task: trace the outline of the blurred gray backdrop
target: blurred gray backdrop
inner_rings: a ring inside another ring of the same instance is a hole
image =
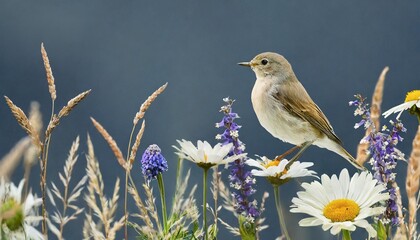
[[[280,52],[291,62],[298,77],[312,97],[328,117],[347,149],[353,154],[364,131],[352,129],[356,119],[348,102],[357,92],[370,97],[381,70],[386,66],[391,67],[385,84],[383,110],[403,102],[406,91],[420,88],[420,3],[412,1],[300,1],[141,1],[16,1],[0,1],[0,95],[7,95],[19,106],[27,111],[31,100],[40,101],[45,125],[50,113],[50,99],[39,47],[43,41],[48,52],[56,80],[57,96],[56,107],[60,108],[81,91],[92,88],[92,93],[60,125],[54,133],[51,144],[48,179],[58,182],[57,171],[61,171],[72,141],[77,135],[81,136],[81,150],[75,180],[84,175],[87,132],[91,135],[109,194],[116,178],[123,178],[124,174],[107,145],[91,124],[89,117],[96,117],[116,140],[122,149],[126,148],[134,115],[148,95],[167,81],[169,87],[153,104],[146,114],[147,125],[140,152],[150,144],[157,143],[169,162],[170,171],[164,176],[169,197],[172,193],[176,159],[172,146],[176,139],[207,140],[216,144],[215,135],[221,131],[213,127],[223,117],[218,111],[225,96],[237,99],[233,109],[242,117],[238,121],[243,127],[240,132],[241,141],[245,142],[250,156],[257,154],[273,157],[292,147],[275,139],[260,126],[252,109],[250,95],[255,77],[251,70],[237,66],[237,62],[249,60],[262,51]],[[3,99],[0,108],[0,155],[4,155],[25,134],[15,121]],[[334,154],[312,146],[300,160],[316,162],[313,169],[319,173],[335,174],[345,167],[355,171],[350,165]],[[312,239],[317,236],[323,239],[336,239],[319,227],[298,228],[296,223],[306,215],[292,214],[287,211],[286,216],[293,239]],[[265,214],[270,228],[262,232],[262,239],[275,239],[279,234],[278,220],[274,210],[274,197],[269,197]],[[400,149],[409,155],[417,122],[407,112],[401,117],[408,129]],[[281,188],[283,205],[287,209],[300,187],[296,181]],[[68,239],[81,239],[80,221],[71,223],[65,233]],[[263,179],[257,179],[257,192],[254,196],[259,200],[265,190],[273,193],[270,185]],[[185,167],[193,169],[191,185],[197,183],[201,186],[201,170],[188,162]],[[39,164],[33,170],[30,185],[35,192],[39,192]],[[403,192],[406,163],[401,162],[397,168],[401,175],[399,179]],[[143,183],[138,159],[133,171],[135,181]],[[221,217],[228,222],[237,225],[230,213],[223,211]],[[16,183],[22,178],[23,170],[20,166],[12,177]],[[220,239],[234,238],[221,225]],[[363,229],[353,234],[355,240],[367,235]],[[201,204],[201,187],[196,197]],[[224,171],[224,178],[227,183],[228,171]],[[130,239],[135,237],[134,231],[130,231]],[[122,202],[118,217],[122,215]],[[132,204],[129,210],[136,211]]]

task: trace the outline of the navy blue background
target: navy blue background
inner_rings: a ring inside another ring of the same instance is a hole
[[[249,156],[256,154],[272,157],[292,147],[275,139],[260,126],[252,109],[250,95],[255,76],[250,70],[236,66],[237,62],[249,60],[262,51],[273,51],[283,54],[291,63],[299,79],[329,119],[348,151],[354,154],[363,131],[354,129],[353,109],[347,106],[357,92],[370,97],[379,74],[385,66],[391,67],[385,84],[383,110],[403,102],[407,90],[419,89],[420,77],[420,3],[412,1],[358,1],[348,2],[326,1],[230,1],[213,2],[181,1],[34,1],[0,1],[0,95],[7,95],[19,106],[27,110],[32,99],[40,102],[45,122],[50,114],[50,99],[39,47],[43,41],[49,55],[56,81],[58,109],[74,96],[87,89],[92,89],[90,96],[67,117],[55,131],[51,142],[48,179],[58,184],[57,171],[61,171],[72,141],[77,135],[81,136],[80,158],[73,180],[80,179],[85,173],[86,133],[90,133],[100,162],[107,193],[111,194],[113,184],[116,178],[123,178],[124,174],[106,143],[93,127],[89,119],[90,115],[100,121],[118,143],[121,149],[126,149],[134,115],[148,95],[167,81],[169,87],[153,104],[146,115],[146,129],[140,149],[140,153],[150,144],[157,143],[168,160],[170,169],[164,177],[169,196],[173,193],[176,161],[172,146],[176,139],[207,140],[215,144],[215,135],[221,131],[213,127],[223,117],[218,111],[225,96],[237,99],[233,109],[242,117],[238,121],[243,127],[240,132],[241,140],[246,143]],[[352,174],[356,170],[336,155],[312,146],[300,160],[316,162],[313,169],[319,173],[336,174],[343,168],[349,168]],[[3,102],[0,106],[0,155],[4,155],[24,134]],[[298,228],[296,223],[306,215],[286,212],[286,216],[293,239],[305,239],[316,236],[326,239],[335,239],[327,232],[323,232],[320,227]],[[269,197],[265,215],[270,228],[262,232],[262,239],[273,239],[279,235],[278,219],[275,213],[274,198]],[[409,130],[400,149],[409,155],[417,123],[407,112],[401,117]],[[299,187],[296,181],[281,188],[283,205],[288,208]],[[201,205],[201,170],[189,162],[186,167],[192,169],[191,185],[198,182],[197,200]],[[69,224],[65,232],[67,239],[81,239],[81,220]],[[263,179],[258,179],[256,199],[260,199],[264,191],[272,192],[270,185]],[[39,165],[33,169],[30,185],[39,194]],[[400,185],[404,191],[406,163],[401,162],[398,167]],[[138,161],[132,172],[136,181],[143,182]],[[237,224],[229,212],[222,212],[221,217],[233,225]],[[15,182],[22,178],[24,170],[20,166],[12,176]],[[220,239],[227,239],[233,236],[221,227]],[[365,230],[356,230],[354,240],[366,236]],[[122,215],[122,196],[118,216]],[[130,211],[136,211],[135,205],[130,205]],[[134,238],[134,231],[130,231],[130,238]],[[227,183],[227,170],[223,176]]]

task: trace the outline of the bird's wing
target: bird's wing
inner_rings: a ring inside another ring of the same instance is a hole
[[[281,84],[286,84],[276,90],[278,91],[272,95],[273,97],[282,103],[285,110],[286,110],[291,114],[304,120],[308,122],[325,134],[332,140],[340,144],[341,146],[341,141],[335,134],[331,125],[328,120],[319,107],[315,104],[306,91],[300,82],[291,80],[292,81],[285,81]]]

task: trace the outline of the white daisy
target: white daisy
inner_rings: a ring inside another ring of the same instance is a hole
[[[342,230],[355,231],[357,227],[366,228],[370,238],[377,235],[376,231],[368,222],[366,218],[383,214],[386,208],[382,206],[376,206],[379,202],[384,201],[389,199],[389,193],[385,192],[386,188],[383,184],[378,184],[377,180],[373,179],[372,175],[366,171],[359,174],[357,173],[350,179],[347,169],[343,169],[338,178],[335,174],[330,178],[325,174],[321,176],[321,183],[317,181],[310,183],[303,183],[302,186],[305,190],[297,193],[298,197],[292,199],[293,204],[290,211],[294,213],[305,213],[313,216],[302,219],[299,223],[300,226],[315,226],[322,225],[322,229],[325,231],[331,228],[330,232],[334,235],[338,234]]]
[[[24,184],[24,180],[21,181],[17,187],[12,183],[8,183],[2,178],[0,181],[0,214],[8,215],[8,213],[14,214],[11,216],[7,216],[1,221],[0,231],[5,234],[6,238],[13,240],[24,239],[43,240],[44,236],[34,227],[42,220],[42,216],[37,216],[35,209],[42,204],[42,198],[35,198],[30,192],[24,201],[22,203],[22,189]]]
[[[415,105],[419,110],[420,108],[420,90],[414,90],[407,93],[404,103],[403,103],[392,108],[383,113],[384,117],[386,118],[392,114],[395,113],[400,113],[396,116],[398,120],[402,113],[402,112],[413,107]]]
[[[177,141],[181,148],[174,146],[173,147],[177,150],[176,154],[180,157],[191,161],[195,163],[201,167],[208,168],[221,164],[226,164],[243,157],[247,154],[232,155],[234,156],[226,157],[234,145],[231,143],[224,145],[218,143],[213,147],[206,141],[197,141],[197,148],[191,141],[187,141],[183,139],[182,141],[177,140]]]
[[[250,171],[255,176],[267,177],[270,182],[274,184],[279,183],[284,183],[284,180],[289,180],[293,178],[308,176],[315,176],[316,172],[306,168],[313,166],[313,162],[302,162],[296,161],[292,163],[289,169],[285,169],[290,160],[284,159],[280,160],[271,160],[264,156],[262,156],[260,161],[250,159],[245,162],[247,165],[258,168]]]

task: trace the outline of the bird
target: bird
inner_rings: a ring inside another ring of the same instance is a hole
[[[249,67],[253,70],[256,76],[256,80],[252,90],[251,97],[253,108],[260,123],[271,135],[283,141],[300,147],[302,151],[311,145],[315,145],[321,148],[325,148],[339,155],[348,161],[355,167],[361,170],[366,169],[356,161],[353,156],[344,149],[341,141],[334,132],[333,128],[327,118],[318,106],[314,102],[296,76],[291,65],[286,58],[277,53],[271,52],[264,52],[254,57],[251,61],[238,63],[239,65]]]

